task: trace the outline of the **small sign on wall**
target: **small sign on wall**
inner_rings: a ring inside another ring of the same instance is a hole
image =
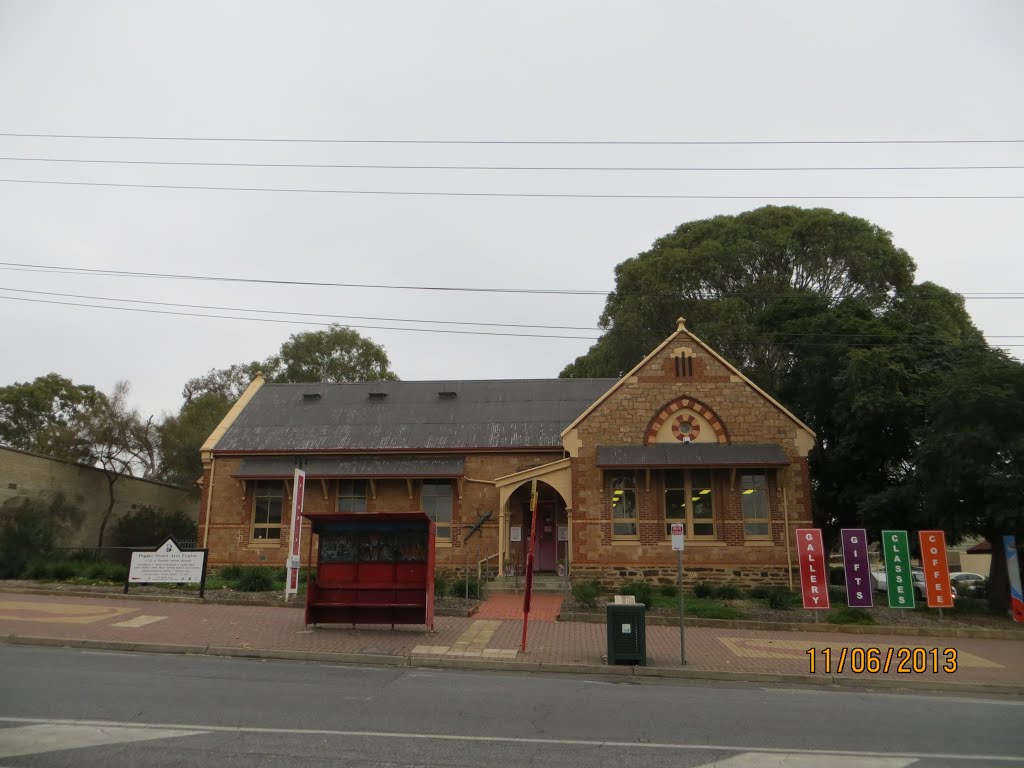
[[[557,541],[568,541],[568,525],[559,525],[557,532]]]
[[[522,526],[510,526],[510,542],[522,542]]]

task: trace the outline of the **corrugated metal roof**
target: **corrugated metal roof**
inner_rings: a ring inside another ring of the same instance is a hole
[[[670,467],[712,467],[771,466],[787,465],[791,462],[779,445],[699,443],[668,443],[642,446],[597,446],[597,466],[608,468]]]
[[[253,457],[244,459],[240,467],[232,476],[242,478],[254,478],[291,477],[296,466],[300,465],[309,478],[328,478],[351,477],[363,478],[386,477],[420,478],[425,477],[461,477],[464,473],[464,459],[459,457],[414,456],[350,456],[336,457],[324,456],[304,457],[299,465],[294,458],[272,457]]]
[[[561,447],[560,431],[617,381],[612,379],[550,379],[530,380],[371,382],[332,384],[264,384],[215,447],[217,452],[244,451],[444,450],[539,447]],[[302,397],[313,392],[321,395],[320,399]],[[440,397],[440,392],[454,392],[456,396]],[[370,393],[386,394],[371,400]]]

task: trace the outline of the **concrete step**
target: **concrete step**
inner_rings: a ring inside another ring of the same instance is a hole
[[[532,585],[533,591],[539,593],[563,593],[565,589],[565,581],[564,577],[551,574],[535,574]],[[517,586],[515,577],[500,577],[488,583],[487,590],[491,593],[515,593],[522,594],[525,589],[525,577],[520,575]]]

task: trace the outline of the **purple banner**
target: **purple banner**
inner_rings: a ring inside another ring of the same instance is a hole
[[[847,603],[849,607],[868,608],[873,607],[873,599],[869,569],[866,529],[842,529],[841,534],[845,575],[847,592]]]

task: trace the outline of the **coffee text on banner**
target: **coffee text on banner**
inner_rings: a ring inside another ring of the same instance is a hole
[[[915,602],[907,531],[886,530],[882,532],[882,545],[887,575],[888,604],[890,608],[915,608]]]
[[[873,600],[871,580],[869,573],[870,568],[867,550],[867,542],[866,529],[842,529],[841,536],[847,597],[847,603],[849,607],[867,608],[873,607]]]
[[[294,472],[291,514],[289,553],[286,575],[285,597],[298,592],[298,578],[300,567],[300,543],[304,496],[305,472],[297,467]]]
[[[950,586],[950,577],[946,552],[944,531],[919,531],[920,552],[926,587],[927,604],[929,608],[945,608],[952,607],[953,602]]]
[[[803,603],[805,609],[829,609],[828,582],[828,571],[820,529],[797,529],[796,532]]]

